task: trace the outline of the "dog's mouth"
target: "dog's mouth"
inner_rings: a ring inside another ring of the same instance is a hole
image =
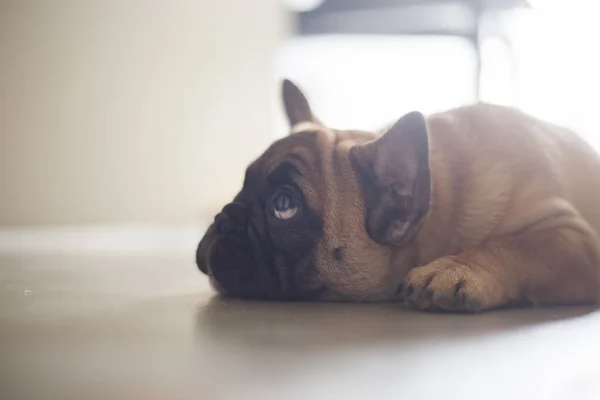
[[[248,237],[237,234],[221,232],[214,228],[205,235],[200,243],[197,252],[197,263],[200,270],[210,277],[213,287],[220,293],[229,297],[264,299],[282,299],[284,294],[277,281],[277,277],[270,272],[266,262],[257,262],[257,253]]]
[[[239,214],[240,210],[234,211],[238,213],[238,217],[232,217],[232,208],[227,205],[217,217],[200,242],[196,254],[197,267],[209,277],[213,288],[224,296],[247,299],[290,301],[303,300],[307,301],[320,299],[324,291],[323,288],[313,289],[301,288],[293,272],[293,268],[280,265],[281,261],[284,257],[276,257],[267,238],[260,233],[260,228],[246,218],[242,218]]]

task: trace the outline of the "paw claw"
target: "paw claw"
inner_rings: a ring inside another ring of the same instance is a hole
[[[504,301],[503,289],[489,273],[472,266],[459,263],[452,257],[447,257],[421,267],[417,267],[410,271],[402,285],[404,298],[406,303],[423,310],[441,311],[476,312],[499,305]]]

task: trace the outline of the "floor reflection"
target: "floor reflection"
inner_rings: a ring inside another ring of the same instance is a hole
[[[199,308],[196,321],[197,333],[204,339],[208,338],[221,343],[236,343],[242,346],[261,350],[282,348],[303,351],[312,349],[405,342],[420,342],[457,339],[462,340],[473,337],[495,335],[552,323],[557,323],[582,317],[594,311],[591,307],[564,307],[558,308],[502,310],[475,315],[455,314],[433,314],[414,311],[401,304],[299,303],[243,301],[215,296]]]

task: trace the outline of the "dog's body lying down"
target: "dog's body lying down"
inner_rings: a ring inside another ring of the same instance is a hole
[[[481,104],[425,117],[418,113],[409,113],[382,134],[369,132],[332,130],[322,125],[313,115],[303,94],[288,80],[284,84],[284,100],[293,133],[272,145],[247,171],[243,189],[234,200],[223,209],[199,245],[197,256],[199,268],[209,275],[214,287],[223,294],[247,298],[377,301],[401,298],[423,310],[478,311],[513,304],[563,304],[594,303],[600,299],[600,178],[600,157],[574,133],[508,108]]]

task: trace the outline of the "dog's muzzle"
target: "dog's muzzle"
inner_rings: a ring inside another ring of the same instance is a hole
[[[227,205],[222,210],[215,218],[214,222],[200,243],[197,250],[197,264],[200,270],[211,277],[215,282],[215,286],[222,294],[234,297],[271,299],[276,298],[280,299],[284,297],[280,287],[278,275],[274,269],[269,245],[265,233],[261,234],[259,221],[250,221],[249,211],[240,203],[235,202]]]

